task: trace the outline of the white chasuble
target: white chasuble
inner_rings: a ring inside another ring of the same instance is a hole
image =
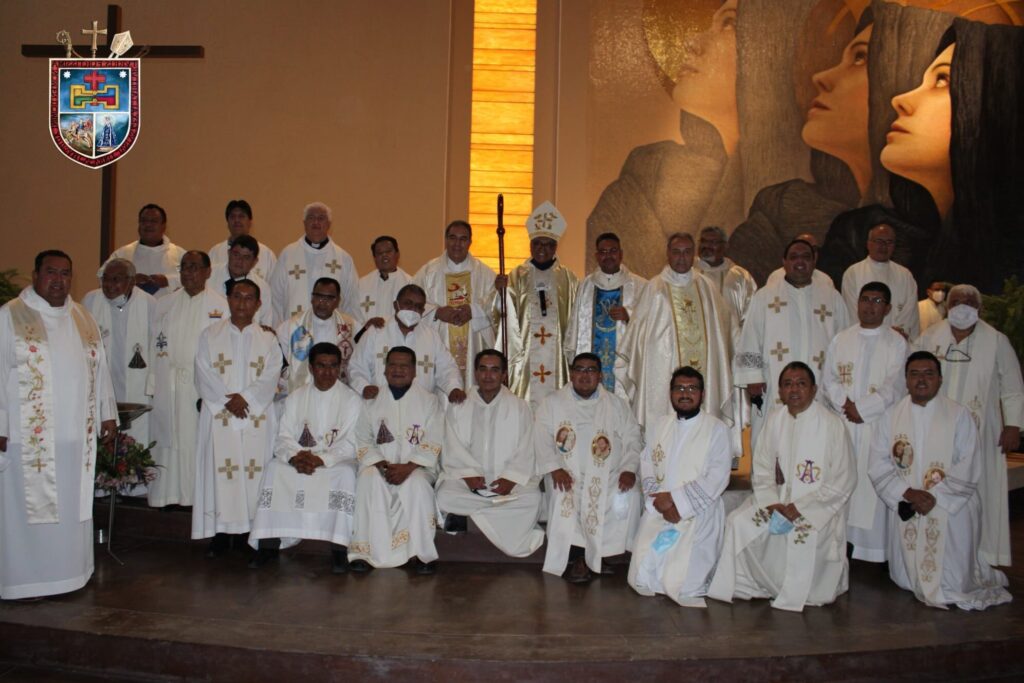
[[[360,395],[366,386],[377,386],[382,393],[387,385],[384,373],[387,355],[390,349],[400,346],[411,348],[416,354],[416,375],[414,383],[428,392],[435,392],[446,398],[455,388],[462,388],[461,376],[453,358],[435,328],[422,321],[407,334],[403,333],[393,315],[387,321],[383,328],[372,327],[366,330],[357,345],[349,364],[350,386]]]
[[[942,367],[942,394],[967,408],[978,427],[981,456],[981,475],[979,485],[983,507],[981,557],[991,565],[1009,566],[1011,562],[1006,455],[998,444],[1004,425],[1024,427],[1024,392],[1019,361],[1006,336],[984,321],[979,321],[971,334],[957,344],[947,319],[933,326],[918,340],[917,347],[938,356]]]
[[[640,460],[640,479],[645,499],[645,508],[634,546],[628,577],[629,585],[642,595],[664,594],[682,606],[705,607],[704,599],[721,549],[725,518],[721,496],[728,484],[732,457],[728,427],[718,419],[702,411],[689,420],[665,415],[652,424],[649,439]],[[669,492],[682,521],[670,524],[653,506],[653,494]]]
[[[393,304],[397,297],[398,292],[407,284],[413,282],[412,277],[401,268],[397,268],[395,272],[389,273],[386,280],[379,270],[374,270],[366,275],[359,279],[357,302],[353,316],[357,324],[357,332],[369,320],[376,317],[387,319],[394,315]]]
[[[928,605],[943,608],[952,603],[963,609],[981,609],[1010,601],[1005,575],[989,566],[979,556],[981,502],[977,486],[980,470],[976,428],[967,411],[960,405],[940,395],[921,407],[905,397],[883,419],[872,441],[870,475],[880,497],[888,508],[889,534],[889,573],[894,582]],[[927,491],[935,497],[935,506],[924,516],[916,514],[905,522],[898,516],[898,506],[909,488]]]
[[[868,330],[855,325],[839,333],[829,346],[821,383],[829,405],[845,424],[850,435],[857,464],[858,482],[850,501],[848,521],[848,541],[854,545],[853,558],[873,562],[885,562],[887,516],[868,475],[869,457],[872,435],[879,421],[896,401],[905,394],[904,364],[907,354],[907,344],[903,337],[888,326]],[[863,422],[858,424],[846,419],[843,408],[848,399],[853,402]]]
[[[444,431],[443,415],[436,397],[413,383],[397,400],[386,384],[375,399],[365,401],[356,428],[357,461],[356,506],[352,539],[349,548],[349,560],[364,560],[376,567],[398,567],[414,557],[427,564],[438,559],[434,538],[437,525],[437,510],[433,486],[436,479]],[[376,466],[380,462],[395,464],[413,463],[418,465],[401,484],[393,485],[387,482]]]
[[[753,495],[729,515],[722,554],[708,596],[729,602],[734,598],[772,598],[772,607],[800,612],[806,604],[819,605],[831,603],[848,588],[848,562],[846,556],[846,528],[847,502],[856,485],[856,467],[849,438],[842,421],[816,401],[794,418],[784,406],[769,413],[762,437],[755,448],[752,475]],[[770,505],[794,503],[800,515],[786,534],[770,534]]]
[[[161,299],[171,294],[180,287],[180,277],[178,269],[182,258],[187,251],[183,248],[172,243],[165,234],[160,245],[153,247],[142,245],[138,240],[119,248],[112,253],[106,262],[116,258],[122,258],[132,262],[138,273],[149,275],[162,275],[168,279],[168,287],[160,288],[152,295],[157,298]],[[97,272],[97,277],[101,278],[106,261]]]
[[[149,505],[155,507],[170,505],[192,505],[195,488],[197,434],[199,430],[198,393],[195,382],[195,365],[199,336],[206,328],[225,319],[228,310],[225,298],[209,287],[192,297],[183,288],[158,301],[155,323],[151,337],[151,371],[147,379],[147,394],[152,396],[153,409],[150,424],[151,437],[156,443],[152,452],[159,474],[147,487]]]
[[[587,566],[596,572],[600,571],[602,557],[616,555],[631,549],[639,518],[640,492],[636,485],[626,492],[618,491],[619,476],[624,472],[636,473],[643,441],[639,425],[625,401],[599,387],[589,399],[580,398],[569,384],[542,401],[536,412],[534,434],[538,473],[546,475],[563,468],[573,479],[570,491],[557,490],[548,477],[549,505],[547,526],[548,542],[543,571],[559,575],[565,571],[571,545],[584,547]]]
[[[256,509],[262,472],[270,457],[277,424],[272,402],[282,363],[281,351],[275,336],[253,323],[240,330],[228,319],[205,330],[200,336],[196,359],[196,383],[202,402],[199,433],[196,493],[193,508],[192,539],[206,538],[218,533],[243,533],[248,531]],[[226,409],[228,395],[239,393],[248,403],[248,413],[244,418],[236,417]]]
[[[351,256],[342,248],[329,239],[320,249],[314,247],[303,237],[289,245],[281,252],[270,279],[275,319],[283,321],[298,313],[309,310],[312,291],[317,279],[327,276],[339,282],[341,290],[339,309],[352,316],[357,306],[358,278]]]
[[[748,271],[737,265],[730,259],[726,257],[719,266],[712,266],[702,259],[695,264],[696,268],[715,285],[719,293],[729,306],[735,322],[735,329],[737,336],[745,318],[751,300],[757,289],[757,284]]]
[[[346,386],[350,383],[349,364],[355,348],[354,338],[357,330],[355,321],[348,315],[335,310],[330,318],[323,320],[316,317],[312,310],[292,316],[278,327],[277,336],[282,349],[287,366],[285,373],[289,393],[311,381],[308,355],[315,343],[328,342],[337,345],[341,353],[340,379]]]
[[[850,266],[844,273],[841,288],[851,321],[858,320],[857,305],[862,287],[871,282],[882,282],[891,289],[891,309],[883,321],[884,326],[901,328],[911,341],[919,336],[921,327],[917,302],[917,284],[911,272],[903,266],[892,261],[878,262],[868,257]]]
[[[544,533],[538,526],[542,497],[539,490],[533,439],[533,417],[528,405],[504,386],[490,403],[486,403],[476,390],[470,391],[465,403],[448,405],[441,473],[437,495],[438,505],[442,512],[469,516],[485,536],[505,554],[515,557],[529,556],[539,548],[544,540]],[[470,477],[482,477],[488,487],[500,477],[516,483],[510,494],[501,498],[485,497],[470,490],[464,479]]]

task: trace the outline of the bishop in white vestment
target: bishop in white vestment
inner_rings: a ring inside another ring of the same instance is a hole
[[[869,282],[883,282],[892,291],[891,310],[883,324],[897,329],[909,340],[916,339],[920,333],[920,323],[917,302],[917,284],[911,272],[903,266],[891,260],[895,245],[895,233],[891,227],[883,223],[872,228],[868,233],[867,245],[869,254],[865,259],[850,266],[843,275],[841,290],[851,319],[856,318],[858,301],[861,288]]]
[[[529,556],[542,545],[545,535],[538,525],[542,500],[536,468],[533,437],[533,416],[527,403],[516,396],[503,385],[507,374],[507,363],[497,350],[483,350],[475,358],[475,386],[464,403],[450,405],[447,411],[441,475],[437,492],[439,510],[450,516],[468,516],[487,538],[505,554],[515,557]]]
[[[723,550],[707,596],[720,600],[769,598],[773,608],[799,612],[807,605],[828,605],[848,589],[848,561],[846,555],[847,502],[857,483],[856,466],[849,437],[841,420],[814,398],[816,389],[813,371],[805,364],[796,361],[781,372],[780,391],[785,404],[770,412],[754,452],[751,479],[754,494],[728,516]]]
[[[413,382],[416,372],[415,352],[406,347],[391,348],[386,359],[386,384],[374,400],[365,402],[356,430],[358,468],[354,530],[349,548],[352,571],[365,572],[373,568],[398,567],[415,558],[418,573],[432,574],[438,556],[434,542],[437,520],[434,489],[444,432],[443,413],[436,397]]]
[[[92,515],[97,439],[113,437],[117,414],[105,353],[97,325],[85,309],[70,298],[71,260],[61,252],[52,251],[39,254],[32,275],[32,285],[0,309],[0,550],[0,599],[9,600],[59,594],[76,590],[85,585],[93,573],[93,530]]]
[[[339,311],[340,287],[338,281],[328,278],[321,278],[314,286],[309,310],[294,315],[278,327],[277,334],[287,365],[285,372],[288,394],[309,382],[311,376],[309,368],[309,353],[314,345],[323,342],[328,342],[337,346],[340,352],[340,381],[347,385],[350,381],[349,372],[349,363],[355,348],[356,324],[352,317]]]
[[[888,527],[884,506],[879,500],[868,474],[870,446],[873,434],[885,412],[906,393],[903,367],[908,351],[907,340],[884,321],[891,304],[887,304],[891,292],[884,283],[873,282],[862,287],[857,311],[859,323],[837,334],[829,346],[822,378],[824,392],[829,406],[841,417],[850,435],[857,464],[857,486],[851,498],[848,519],[847,539],[853,546],[852,559],[881,563],[886,561],[886,532]]]
[[[911,591],[925,604],[945,609],[950,604],[966,610],[978,610],[1012,601],[1005,575],[980,558],[982,502],[978,490],[981,468],[978,433],[970,414],[964,407],[939,393],[943,380],[938,359],[928,352],[915,352],[906,363],[906,385],[910,393],[886,413],[876,430],[872,441],[870,476],[887,510],[889,529],[889,575],[899,587]]]
[[[397,240],[390,236],[378,236],[371,246],[375,269],[358,280],[357,304],[354,309],[353,317],[358,325],[357,331],[361,331],[371,320],[374,327],[381,327],[393,312],[393,303],[397,297],[398,291],[407,284],[412,283],[412,277],[398,265],[400,256]]]
[[[571,582],[581,583],[591,580],[590,572],[602,573],[602,558],[618,555],[632,549],[642,507],[642,499],[636,478],[643,441],[639,425],[627,403],[604,389],[601,383],[600,360],[595,354],[581,354],[573,360],[569,384],[545,399],[535,412],[534,436],[538,474],[547,475],[548,505],[547,527],[548,541],[543,571],[564,576]]]
[[[630,586],[641,595],[665,594],[681,606],[702,607],[721,550],[725,523],[724,505],[721,497],[729,482],[732,454],[728,426],[701,409],[703,378],[693,367],[678,368],[671,377],[670,394],[675,414],[661,417],[650,426],[648,442],[641,456],[640,475],[645,507],[633,551],[628,578]]]
[[[1020,447],[1020,429],[1024,424],[1024,388],[1019,361],[1007,337],[978,317],[981,305],[981,295],[973,286],[957,285],[950,290],[948,318],[929,328],[919,339],[915,347],[933,353],[942,363],[943,394],[968,409],[978,429],[981,473],[979,484],[982,506],[982,537],[980,555],[988,564],[1007,566],[1011,564],[1006,454]]]
[[[198,436],[196,483],[192,519],[192,539],[201,539],[221,535],[212,542],[209,552],[215,555],[222,551],[228,534],[247,534],[256,511],[262,473],[272,454],[277,422],[272,403],[282,365],[282,357],[276,336],[253,322],[260,303],[259,292],[245,280],[234,284],[228,301],[231,317],[204,330],[200,336],[195,361],[195,381],[202,403]]]

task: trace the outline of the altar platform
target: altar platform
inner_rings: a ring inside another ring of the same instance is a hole
[[[626,585],[624,566],[584,587],[541,573],[539,556],[508,563],[479,536],[438,536],[442,560],[437,575],[424,578],[404,569],[376,570],[367,575],[332,576],[325,545],[306,542],[259,570],[247,569],[248,551],[236,550],[214,561],[204,558],[205,543],[187,543],[188,511],[159,512],[131,503],[119,507],[114,546],[125,567],[111,560],[104,546],[96,546],[96,575],[83,591],[32,602],[0,602],[0,681],[199,680],[205,681],[456,680],[520,681],[681,680],[802,681],[1024,681],[1024,490],[1011,493],[1015,566],[1008,572],[1016,602],[980,613],[929,609],[890,583],[881,566],[851,561],[851,590],[833,605],[795,614],[773,610],[765,600],[731,605],[708,600],[707,610],[680,608],[666,598],[641,598]],[[97,519],[104,520],[105,505],[97,504]]]

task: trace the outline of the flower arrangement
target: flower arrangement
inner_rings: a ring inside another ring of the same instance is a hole
[[[151,442],[148,446],[144,446],[125,432],[118,431],[116,457],[112,450],[102,443],[98,443],[95,481],[96,487],[102,490],[124,494],[138,484],[147,484],[157,477],[157,465],[153,459],[151,451],[156,442]]]

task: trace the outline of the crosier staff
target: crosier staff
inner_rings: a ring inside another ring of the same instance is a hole
[[[502,193],[497,196],[497,227],[499,270],[499,275],[504,276],[506,273],[505,268],[504,243],[505,229],[503,223],[504,202]],[[502,341],[502,353],[507,359],[508,355],[507,348],[508,343],[507,336],[507,304],[504,289],[500,293],[500,329]],[[506,386],[508,383],[508,379],[506,379]]]

